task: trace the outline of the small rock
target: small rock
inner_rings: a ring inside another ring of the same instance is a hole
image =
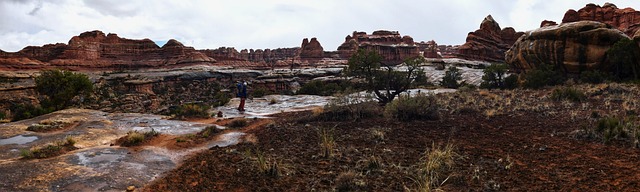
[[[131,192],[135,191],[136,187],[134,186],[128,186],[126,190],[127,192]]]

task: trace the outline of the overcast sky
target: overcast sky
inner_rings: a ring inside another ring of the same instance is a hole
[[[148,38],[157,42],[165,42],[169,39],[176,39],[188,46],[192,46],[198,49],[213,49],[224,46],[238,49],[251,48],[258,49],[300,46],[303,38],[317,37],[325,50],[335,50],[344,41],[344,37],[355,31],[364,31],[368,33],[381,29],[398,31],[403,35],[410,35],[417,41],[435,40],[439,44],[464,44],[467,33],[477,29],[484,17],[491,14],[501,27],[511,26],[520,32],[537,28],[542,20],[546,19],[560,22],[567,9],[578,9],[591,2],[601,5],[606,3],[580,0],[401,0],[226,0],[42,0],[0,0],[0,49],[7,51],[17,51],[28,45],[42,45],[52,43],[67,43],[71,37],[86,31],[100,30],[106,33],[115,33],[122,37],[133,39]],[[613,2],[620,8],[631,7],[640,10],[640,0]]]

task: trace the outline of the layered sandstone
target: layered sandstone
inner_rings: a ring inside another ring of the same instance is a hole
[[[430,41],[417,43],[419,47],[420,50],[423,50],[423,56],[426,58],[442,58],[441,54],[440,56],[439,53],[439,48],[437,43],[433,40]]]
[[[323,58],[324,56],[324,50],[318,40],[314,37],[310,41],[306,38],[304,38],[300,49],[300,53],[299,55],[301,59],[316,59]]]
[[[152,41],[148,39],[138,40],[128,39],[119,37],[115,34],[110,34],[106,35],[100,31],[90,31],[71,38],[68,44],[51,44],[40,47],[34,46],[30,46],[14,53],[4,53],[0,54],[0,67],[7,69],[35,69],[53,67],[58,67],[76,69],[94,69],[98,68],[109,69],[159,67],[169,67],[187,64],[213,64],[215,60],[195,50],[194,48],[185,46],[176,40],[171,40],[161,48]]]
[[[613,26],[622,31],[629,36],[633,36],[637,30],[640,26],[640,11],[637,11],[632,8],[619,9],[616,5],[611,3],[607,3],[602,6],[596,5],[591,3],[582,8],[577,11],[572,9],[567,11],[564,16],[562,22],[565,23],[580,21],[595,21],[608,24]]]
[[[383,62],[389,64],[397,64],[401,63],[406,59],[416,57],[420,55],[418,48],[411,36],[402,36],[396,31],[392,31],[378,30],[380,31],[375,31],[370,35],[365,32],[357,32],[355,31],[350,35],[345,38],[345,42],[338,47],[338,53],[341,58],[347,59],[351,57],[357,50],[361,48],[374,51],[380,54],[383,58]]]
[[[479,29],[474,32],[470,32],[467,37],[466,43],[459,47],[458,52],[459,57],[472,60],[491,61],[499,62],[504,61],[504,54],[518,38],[524,34],[523,32],[516,32],[514,28],[508,27],[501,29],[498,23],[497,23],[490,14],[482,22]]]
[[[605,70],[609,68],[605,66],[606,52],[619,40],[629,37],[617,29],[609,25],[603,23],[591,21],[578,21],[580,22],[564,23],[560,25],[543,27],[536,30],[531,31],[520,37],[510,50],[506,52],[506,62],[510,65],[511,69],[517,72],[539,68],[540,65],[547,64],[558,66],[567,73],[577,74],[584,70],[592,70],[596,69]]]

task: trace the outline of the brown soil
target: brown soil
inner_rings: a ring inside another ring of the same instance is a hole
[[[589,94],[589,109],[578,112],[564,105],[579,108],[582,104],[570,105],[563,101],[544,103],[545,109],[537,112],[538,106],[529,105],[513,111],[488,111],[484,108],[459,108],[455,110],[444,110],[439,121],[398,122],[382,118],[365,119],[357,122],[311,122],[299,123],[296,119],[306,116],[311,112],[282,114],[273,122],[261,123],[255,122],[243,130],[252,138],[252,142],[221,148],[216,147],[188,158],[182,165],[145,187],[144,191],[326,191],[345,189],[359,191],[402,191],[418,189],[420,176],[425,154],[433,146],[454,145],[457,154],[454,166],[445,173],[443,185],[437,187],[446,191],[634,191],[640,187],[640,152],[629,143],[618,140],[606,146],[599,138],[582,137],[578,130],[593,126],[595,119],[588,116],[595,110],[601,115],[618,113],[616,103],[604,105],[602,93]],[[336,146],[331,157],[322,157],[319,136],[319,129],[328,129],[335,140]],[[549,90],[529,93],[529,97],[520,99],[524,104],[531,103],[528,99],[544,100]],[[508,92],[486,95],[471,95],[475,98],[486,97],[492,99],[512,94]],[[265,159],[268,165],[278,165],[261,168],[260,159]],[[510,95],[516,99],[521,96]],[[277,170],[276,174],[268,169]],[[467,102],[460,102],[463,107]]]

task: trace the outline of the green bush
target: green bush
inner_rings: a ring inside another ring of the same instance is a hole
[[[603,83],[608,80],[611,79],[611,75],[605,72],[602,72],[597,70],[595,71],[585,71],[580,74],[580,81],[583,83],[598,84]]]
[[[213,104],[215,107],[219,106],[223,106],[227,104],[231,99],[229,95],[229,93],[225,92],[217,92],[214,96],[213,100]]]
[[[248,123],[246,119],[237,119],[232,121],[226,126],[233,128],[240,128],[244,127],[248,125]]]
[[[518,80],[518,76],[516,75],[508,75],[504,80],[504,87],[502,88],[509,89],[514,89],[518,87],[519,85]]]
[[[448,88],[456,89],[462,85],[457,81],[459,81],[463,78],[462,77],[460,70],[457,67],[453,66],[451,66],[445,73],[445,75],[442,80],[441,82],[441,86]]]
[[[93,91],[93,84],[87,75],[54,69],[55,70],[45,70],[41,72],[41,75],[35,78],[36,90],[47,97],[48,98],[40,102],[44,108],[53,108],[53,110],[61,110],[73,104],[75,97],[79,96],[81,97],[86,96]]]
[[[266,95],[274,94],[275,92],[268,89],[267,87],[263,86],[259,86],[252,90],[252,91],[251,95],[255,97],[264,97]]]
[[[313,120],[324,121],[358,121],[364,119],[382,116],[382,108],[380,104],[372,101],[368,102],[360,102],[346,95],[343,96],[339,96],[332,100],[324,107],[322,112],[314,117],[313,116]]]
[[[347,87],[346,83],[338,83],[326,82],[315,80],[314,81],[310,81],[304,84],[297,92],[297,94],[315,95],[326,96],[330,96],[344,91]]]
[[[484,75],[482,77],[483,82],[481,83],[480,87],[486,89],[506,88],[505,87],[505,75],[507,71],[508,67],[506,64],[493,64],[483,70]]]
[[[121,143],[121,146],[134,146],[142,144],[143,142],[159,135],[159,132],[158,132],[153,129],[150,131],[144,132],[142,133],[138,131],[129,131],[126,136],[120,139]]]
[[[439,113],[438,115],[439,106],[436,101],[435,97],[432,95],[426,95],[420,94],[414,97],[406,96],[402,96],[385,107],[384,116],[388,118],[395,119],[402,121],[423,120],[435,120],[439,119]]]
[[[189,104],[185,104],[176,108],[171,111],[170,112],[171,115],[174,115],[178,117],[191,117],[208,118],[209,116],[208,110],[210,109],[210,106],[203,104],[198,104],[193,103]]]
[[[12,112],[13,116],[13,117],[12,121],[17,121],[25,119],[28,119],[42,115],[55,111],[51,108],[44,108],[30,104],[17,104],[12,106],[11,105],[10,111]]]
[[[530,71],[525,74],[525,78],[524,87],[527,88],[537,89],[541,88],[545,86],[553,86],[563,84],[566,80],[565,75],[552,67],[554,66],[542,64],[539,68]]]
[[[627,38],[623,38],[617,42],[608,50],[606,54],[607,62],[610,64],[604,66],[611,66],[607,71],[612,71],[614,76],[619,80],[634,80],[640,78],[640,67],[638,61],[640,58],[640,49],[635,41]]]
[[[558,101],[563,100],[567,100],[575,102],[581,102],[585,100],[586,100],[586,95],[582,92],[574,88],[566,87],[562,87],[564,88],[560,88],[554,89],[550,97],[555,100]]]

